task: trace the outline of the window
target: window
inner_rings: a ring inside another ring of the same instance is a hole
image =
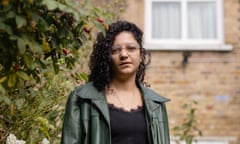
[[[231,46],[224,45],[223,18],[223,0],[145,0],[145,44],[147,48],[154,49],[176,49],[209,50],[232,50]]]

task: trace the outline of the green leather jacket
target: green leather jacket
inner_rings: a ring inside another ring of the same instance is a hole
[[[100,92],[96,90],[96,89],[91,82],[76,89],[70,94],[66,107],[62,132],[62,138],[61,143],[64,144],[111,144],[110,120],[109,116],[109,112],[105,97],[104,92]],[[168,121],[165,103],[170,100],[162,97],[150,89],[140,85],[140,90],[141,90],[145,106],[148,135],[149,144],[170,144],[169,135]]]

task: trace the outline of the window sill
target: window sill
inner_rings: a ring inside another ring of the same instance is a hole
[[[167,51],[230,51],[234,48],[233,47],[232,45],[222,44],[145,44],[142,46],[148,50],[152,50]]]
[[[228,144],[235,143],[237,142],[237,138],[235,137],[227,136],[223,137],[215,136],[216,137],[212,136],[208,136],[210,137],[204,136],[200,137],[195,137],[193,140],[193,144]],[[177,144],[176,141],[177,139],[178,141],[179,137],[175,137],[173,136],[169,139],[171,140],[171,144]],[[183,141],[179,142],[182,144],[187,144]]]

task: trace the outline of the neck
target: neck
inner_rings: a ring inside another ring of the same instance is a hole
[[[112,80],[109,85],[110,87],[115,89],[127,91],[131,91],[137,88],[137,86],[135,80],[135,76],[134,78],[128,79],[112,79]]]

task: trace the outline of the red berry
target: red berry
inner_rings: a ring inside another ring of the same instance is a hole
[[[65,48],[62,49],[62,50],[65,55],[69,54],[68,53],[67,49]]]
[[[84,32],[90,33],[90,29],[86,27],[85,26],[83,30],[86,31]]]
[[[61,17],[65,17],[66,15],[65,11],[64,13],[63,11],[61,14]]]
[[[97,20],[99,23],[103,23],[103,19],[99,17],[98,16]]]
[[[39,17],[40,16],[43,16],[44,12],[44,10],[40,9],[38,12]]]
[[[14,70],[17,71],[20,69],[19,65],[16,64],[14,67]]]
[[[70,16],[68,22],[69,25],[72,26],[74,20],[72,16]]]

